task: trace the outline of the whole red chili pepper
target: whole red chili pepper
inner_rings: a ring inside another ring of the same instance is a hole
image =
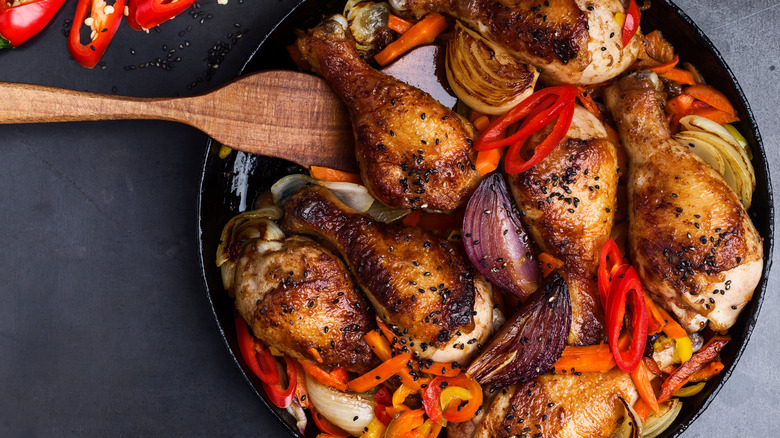
[[[133,21],[139,26],[145,29],[149,29],[163,23],[179,14],[194,4],[197,0],[128,0],[129,13],[129,17],[133,17]]]
[[[123,17],[125,5],[125,0],[117,0],[112,6],[106,4],[104,0],[79,0],[71,31],[68,38],[68,49],[75,60],[84,67],[91,68],[97,65],[117,31]],[[81,33],[82,26],[90,27],[89,43],[83,44]]]
[[[27,41],[42,30],[47,25],[64,3],[64,0],[45,0],[19,1],[10,5],[6,0],[0,0],[0,49],[17,47]]]

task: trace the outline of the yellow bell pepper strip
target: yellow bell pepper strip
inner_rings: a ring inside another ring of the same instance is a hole
[[[425,412],[423,409],[415,409],[402,412],[396,415],[387,427],[385,434],[385,438],[405,438],[408,433],[423,425]]]
[[[240,315],[236,315],[235,324],[239,349],[242,357],[249,368],[263,383],[270,385],[277,385],[280,381],[280,376],[276,362],[272,355],[264,349],[262,343],[254,338],[249,331],[246,323]]]
[[[305,360],[299,360],[300,365],[301,365],[306,373],[316,381],[322,384],[342,391],[346,391],[349,382],[349,378],[345,369],[343,368],[336,368],[331,372],[329,373],[323,370],[314,364]]]
[[[364,431],[360,438],[383,438],[386,430],[386,425],[382,423],[379,419],[375,417],[369,424]]]
[[[334,425],[326,418],[319,413],[312,407],[310,410],[316,426],[325,434],[335,437],[340,438],[345,438],[351,435],[345,431]]]
[[[482,404],[483,395],[481,386],[473,379],[464,374],[460,374],[455,377],[446,377],[440,376],[435,378],[428,386],[423,393],[423,405],[428,416],[432,421],[437,422],[443,418],[448,421],[453,422],[463,422],[473,418],[479,408]],[[462,393],[457,391],[450,391],[447,400],[444,399],[443,391],[450,386],[460,387],[470,394],[465,405],[458,403],[449,403],[454,401],[453,396]]]
[[[693,385],[683,387],[675,392],[673,395],[675,397],[689,397],[698,394],[703,389],[706,384],[705,382],[700,382]]]
[[[675,352],[676,356],[680,361],[682,363],[687,362],[691,358],[693,353],[692,348],[692,343],[689,337],[687,336],[675,340],[676,345]]]
[[[394,375],[399,374],[412,357],[411,353],[401,353],[387,360],[372,370],[350,381],[348,386],[350,390],[357,392],[365,392],[375,387]]]
[[[693,375],[715,359],[724,346],[729,342],[730,338],[723,336],[714,336],[710,341],[695,354],[691,359],[684,363],[667,378],[662,385],[658,400],[661,403],[671,398],[673,394],[689,381]]]
[[[415,24],[395,41],[386,46],[385,48],[374,56],[375,61],[381,66],[385,66],[403,54],[420,45],[432,43],[438,35],[448,27],[446,20],[441,14],[435,13],[431,13]]]
[[[643,361],[640,361],[638,365],[631,373],[632,379],[640,397],[656,415],[660,415],[660,412],[657,399],[653,388],[651,382],[654,376],[648,371]]]

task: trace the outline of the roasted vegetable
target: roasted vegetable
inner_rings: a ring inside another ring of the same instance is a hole
[[[571,324],[571,305],[567,284],[558,273],[552,273],[539,289],[529,297],[514,316],[506,323],[481,355],[475,359],[467,371],[482,385],[491,384],[498,387],[508,386],[531,379],[548,371],[560,356],[564,348]]]
[[[449,83],[456,95],[470,107],[484,114],[498,115],[506,112],[532,93],[539,74],[536,68],[521,62],[510,54],[503,48],[495,44],[458,22],[455,28],[455,36],[448,42],[446,56],[446,75]]]

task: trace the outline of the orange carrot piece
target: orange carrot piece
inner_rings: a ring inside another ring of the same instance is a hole
[[[611,369],[615,366],[614,356],[611,351],[608,344],[597,344],[599,345],[581,346],[566,346],[561,356],[553,366],[557,373],[576,372],[605,372]]]
[[[688,336],[687,331],[668,314],[662,307],[654,305],[654,303],[651,303],[655,306],[653,311],[658,313],[664,322],[663,330],[665,334],[669,337],[673,339],[679,339]]]
[[[477,172],[482,176],[489,174],[497,169],[505,148],[498,148],[480,152],[478,152],[475,164]]]
[[[482,132],[489,127],[491,122],[490,121],[489,117],[485,115],[482,115],[474,120],[473,123],[475,127],[480,133]]]
[[[713,361],[697,372],[693,374],[689,380],[689,382],[698,382],[707,381],[713,377],[721,372],[725,367],[723,363],[719,361]]]
[[[363,185],[362,180],[359,174],[352,173],[326,167],[316,166],[312,165],[309,170],[312,177],[320,180],[332,182],[348,182]]]
[[[412,23],[394,14],[389,14],[388,18],[387,27],[395,31],[400,34],[403,34],[413,27],[414,23]]]
[[[671,61],[653,66],[648,68],[658,74],[662,74],[666,73],[675,68],[679,61],[679,56],[675,55]]]
[[[697,84],[696,83],[693,76],[689,71],[681,69],[675,67],[664,73],[661,76],[666,78],[677,82],[681,84],[693,85]]]
[[[640,398],[636,402],[633,407],[634,410],[637,414],[640,420],[644,423],[653,411],[644,400]]]
[[[665,107],[666,114],[679,114],[686,113],[691,107],[695,100],[693,96],[686,94],[681,94],[668,100]]]
[[[560,260],[545,252],[539,254],[538,258],[541,265],[541,269],[544,277],[546,277],[552,272],[556,269],[562,267],[564,264],[564,262]]]
[[[389,341],[395,337],[386,325],[377,317],[377,321],[381,324],[380,327],[389,332],[391,337],[387,338],[387,333],[373,330],[364,335],[364,339],[375,354],[383,361],[389,360],[396,352]],[[428,378],[413,377],[410,373],[409,367],[404,367],[399,375],[404,385],[415,390],[421,389],[421,384],[426,384],[431,380]]]
[[[323,359],[321,355],[317,349],[313,347],[308,347],[307,351],[312,358],[318,363],[321,364],[323,363]]]
[[[448,27],[446,20],[443,15],[436,13],[431,13],[419,22],[413,25],[408,31],[404,33],[395,41],[391,43],[374,56],[375,61],[383,67],[413,48],[423,44],[428,44],[434,41],[436,37]]]
[[[365,392],[375,387],[394,375],[399,374],[401,370],[405,367],[407,362],[412,359],[411,353],[401,353],[389,359],[370,371],[350,381],[348,386],[350,390],[357,392]]]
[[[692,112],[692,114],[707,118],[717,123],[722,124],[732,123],[740,120],[734,113],[730,113],[720,110],[716,108],[704,108]]]
[[[431,362],[421,361],[418,365],[418,369],[419,371],[437,376],[454,377],[461,373],[461,368],[454,368],[452,364],[439,362]]]
[[[666,323],[664,316],[659,312],[658,308],[652,299],[645,293],[644,298],[647,310],[648,316],[648,335],[654,335],[662,331]]]
[[[580,86],[578,92],[577,97],[584,108],[600,119],[602,116],[600,109],[598,107],[588,91],[585,87]]]
[[[661,387],[661,391],[658,398],[658,402],[661,403],[671,398],[674,393],[687,383],[694,374],[702,369],[716,358],[724,346],[729,342],[730,338],[722,336],[714,336],[710,341],[689,359],[673,372],[663,383]]]
[[[660,415],[660,411],[655,393],[651,383],[652,377],[651,373],[648,371],[643,361],[640,361],[637,367],[631,373],[632,379],[641,399],[647,404],[652,411],[658,415]]]
[[[706,103],[711,106],[721,111],[735,115],[736,112],[733,106],[725,95],[710,85],[700,84],[688,86],[682,92]]]

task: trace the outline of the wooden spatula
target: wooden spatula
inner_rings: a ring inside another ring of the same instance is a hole
[[[352,129],[346,108],[324,80],[310,74],[277,70],[247,75],[204,95],[180,98],[137,98],[75,91],[45,86],[0,82],[0,124],[137,119],[169,120],[188,124],[201,130],[221,143],[245,152],[283,158],[307,167],[314,164],[353,172],[357,170]],[[420,72],[427,64],[434,70],[435,46],[420,48],[408,54],[393,65],[390,73],[400,79],[429,77],[429,89],[442,88],[435,75]]]

